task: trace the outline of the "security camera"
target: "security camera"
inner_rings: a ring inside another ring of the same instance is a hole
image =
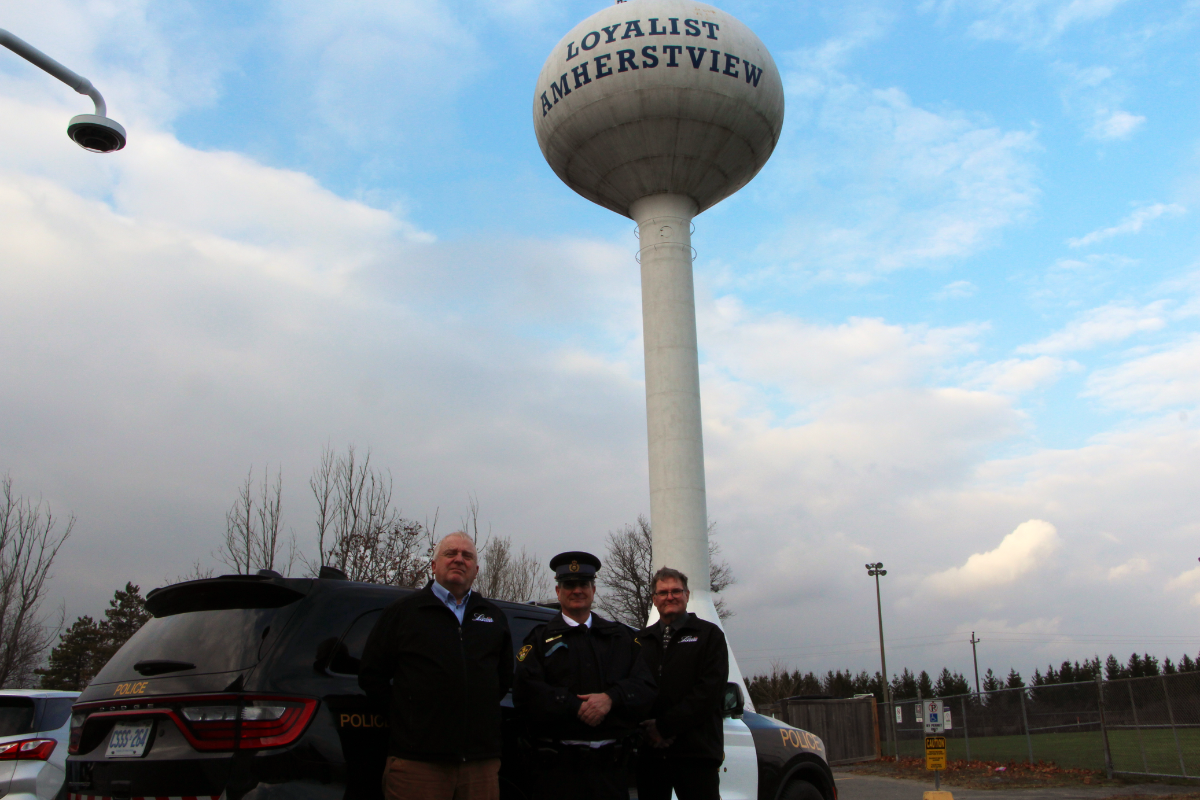
[[[99,153],[106,153],[121,150],[126,144],[127,139],[125,129],[117,122],[106,117],[92,114],[81,114],[71,119],[67,131],[70,138],[86,150]]]

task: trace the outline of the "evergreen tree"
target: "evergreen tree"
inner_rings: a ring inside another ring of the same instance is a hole
[[[63,690],[82,691],[117,651],[150,617],[138,586],[127,583],[125,589],[116,591],[105,612],[105,619],[98,623],[89,616],[80,617],[60,636],[59,645],[52,649],[47,668],[36,671],[41,677],[42,688]]]
[[[1189,655],[1185,653],[1180,659],[1178,669],[1179,672],[1189,672],[1196,671],[1196,663],[1191,659]]]
[[[1177,671],[1169,656],[1165,657],[1164,658],[1162,666],[1163,674],[1168,675],[1176,674]]]
[[[932,681],[930,677],[926,671],[922,670],[917,679],[917,687],[922,697],[926,698],[935,697]]]
[[[845,671],[840,670],[836,672],[829,670],[822,682],[823,693],[837,698],[845,698],[852,697],[855,692],[853,677],[849,670]]]
[[[1003,688],[1003,684],[990,668],[986,671],[982,686],[983,691],[988,692],[993,692]]]
[[[891,694],[893,699],[908,699],[915,698],[917,688],[915,676],[905,667],[900,674],[893,676],[891,683]]]
[[[105,612],[105,620],[99,624],[104,637],[103,653],[104,663],[139,630],[151,616],[146,609],[144,599],[140,594],[140,587],[127,581],[125,589],[116,591]]]
[[[1015,668],[1011,668],[1005,684],[1005,688],[1013,689],[1016,688],[1023,688],[1025,683],[1020,674]]]
[[[967,680],[961,673],[952,673],[945,667],[934,685],[935,697],[948,697],[970,693],[971,689]]]
[[[47,668],[35,670],[41,676],[41,688],[65,691],[82,691],[99,671],[107,659],[100,656],[104,641],[100,626],[89,615],[78,618],[60,637],[59,644],[52,649]]]
[[[1127,677],[1144,677],[1143,661],[1135,651],[1131,655],[1128,661],[1124,672]]]
[[[1159,662],[1157,658],[1148,654],[1144,653],[1142,658],[1143,670],[1143,676],[1147,677],[1160,675],[1161,671]]]
[[[1105,680],[1116,680],[1121,678],[1128,677],[1125,669],[1115,657],[1111,653],[1105,661]]]

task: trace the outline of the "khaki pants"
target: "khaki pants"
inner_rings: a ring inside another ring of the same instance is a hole
[[[498,775],[501,763],[499,759],[485,759],[458,763],[444,762],[425,762],[401,759],[393,756],[388,758],[383,775],[383,789],[386,800],[499,800]]]

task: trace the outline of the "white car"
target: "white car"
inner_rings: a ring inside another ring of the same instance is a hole
[[[59,795],[63,787],[72,705],[80,693],[47,690],[0,690],[0,796],[8,800],[53,800]]]

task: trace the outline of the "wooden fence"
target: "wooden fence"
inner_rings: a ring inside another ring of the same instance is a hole
[[[820,699],[802,696],[781,699],[773,716],[783,722],[819,736],[825,742],[827,759],[830,765],[845,764],[880,759],[880,746],[879,722],[875,698],[871,696],[842,699]]]

